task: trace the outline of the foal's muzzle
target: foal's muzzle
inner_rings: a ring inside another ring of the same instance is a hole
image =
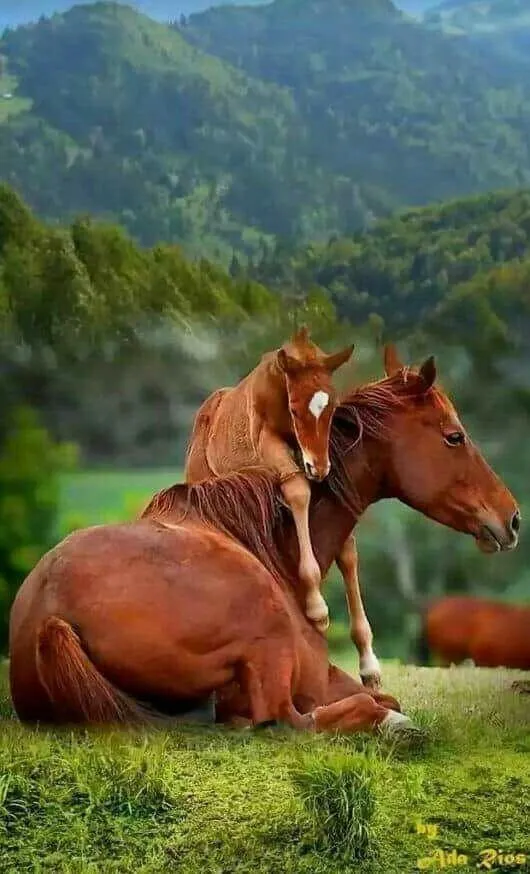
[[[310,480],[320,482],[324,480],[328,475],[330,471],[330,466],[329,462],[324,468],[317,467],[312,463],[304,460],[304,470],[306,477]]]

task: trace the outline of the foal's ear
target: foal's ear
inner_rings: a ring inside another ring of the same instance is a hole
[[[390,343],[384,346],[384,368],[387,377],[392,377],[402,370],[404,366],[400,360],[395,345]]]
[[[296,331],[292,337],[291,342],[296,345],[297,344],[303,344],[307,343],[310,339],[310,332],[308,327],[304,324]]]
[[[287,353],[284,348],[280,348],[276,355],[276,362],[279,368],[283,373],[292,375],[300,370],[303,365],[295,358]]]
[[[351,344],[344,349],[336,353],[332,353],[324,356],[323,361],[324,365],[328,371],[333,372],[346,363],[350,359],[355,347]]]
[[[435,360],[434,356],[430,356],[421,366],[419,370],[419,374],[423,381],[426,390],[430,389],[435,382],[437,374]]]

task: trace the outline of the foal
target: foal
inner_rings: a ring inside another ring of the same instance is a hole
[[[300,557],[298,572],[304,589],[306,615],[323,632],[329,626],[329,610],[320,590],[321,572],[312,548],[308,521],[311,490],[307,480],[320,481],[325,479],[330,470],[329,439],[332,416],[338,400],[332,383],[332,373],[349,360],[353,351],[352,345],[339,352],[327,355],[310,340],[307,328],[303,327],[279,350],[265,354],[255,369],[235,387],[217,390],[203,403],[196,416],[186,458],[185,477],[187,483],[192,484],[250,467],[265,466],[278,477],[283,497],[292,512],[296,528]],[[303,473],[293,457],[297,444],[302,453]]]

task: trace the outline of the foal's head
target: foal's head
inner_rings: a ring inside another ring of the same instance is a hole
[[[380,386],[388,386],[403,403],[397,406],[388,423],[391,436],[387,445],[389,490],[393,495],[437,521],[460,531],[472,534],[483,551],[490,552],[512,549],[517,545],[521,515],[511,493],[491,469],[476,446],[472,443],[453,405],[445,393],[435,385],[436,373],[434,358],[430,358],[417,370],[403,367],[393,346],[385,349],[385,367],[387,378]]]
[[[302,328],[293,336],[292,340],[277,352],[276,363],[285,376],[292,427],[302,454],[305,474],[310,479],[319,481],[325,478],[330,471],[329,446],[329,436],[332,416],[337,403],[337,397],[332,381],[333,372],[349,360],[353,351],[353,344],[339,352],[327,355],[309,339],[307,328]]]

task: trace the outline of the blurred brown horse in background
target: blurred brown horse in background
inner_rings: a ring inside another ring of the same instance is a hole
[[[15,709],[22,720],[53,722],[148,722],[218,691],[220,719],[248,716],[254,724],[280,719],[297,728],[354,730],[410,727],[394,698],[366,690],[358,682],[329,663],[326,640],[306,618],[300,604],[296,531],[269,474],[248,472],[194,486],[177,485],[156,495],[141,519],[129,524],[100,526],[75,532],[44,557],[21,586],[12,609],[10,628],[10,685]],[[332,470],[326,482],[313,484],[310,520],[312,539],[321,570],[327,570],[366,507],[381,498],[398,498],[432,518],[470,535],[487,553],[516,546],[519,515],[514,499],[467,437],[447,396],[434,386],[436,373],[433,358],[416,371],[405,369],[384,380],[351,392],[335,413],[331,435]]]
[[[430,653],[434,654],[446,665],[459,663],[470,658],[477,667],[503,667],[530,671],[530,606],[521,606],[468,596],[446,596],[430,603],[423,616],[423,629],[419,655],[422,661],[427,661]]]

